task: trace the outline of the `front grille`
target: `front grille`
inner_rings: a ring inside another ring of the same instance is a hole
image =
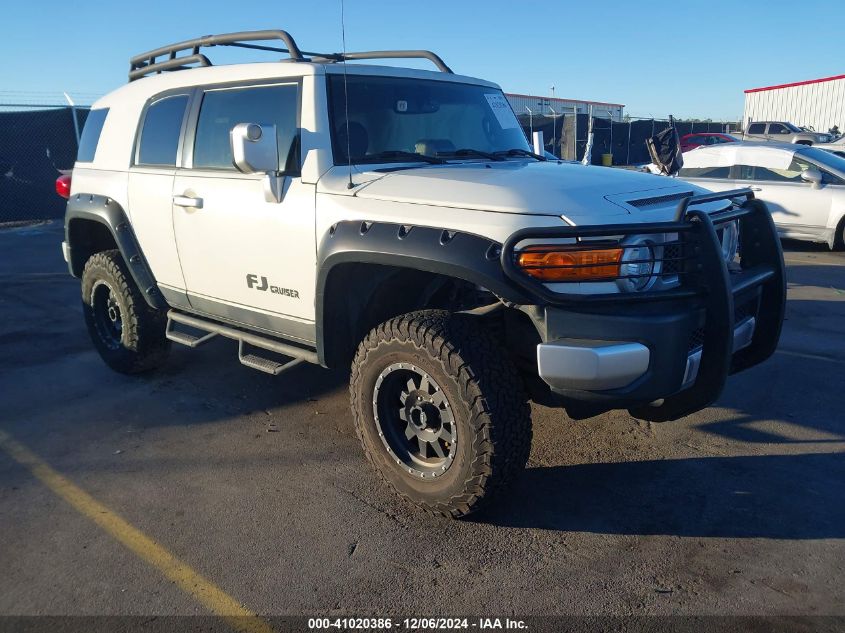
[[[663,273],[667,275],[675,275],[682,269],[683,248],[681,243],[670,243],[663,247]]]

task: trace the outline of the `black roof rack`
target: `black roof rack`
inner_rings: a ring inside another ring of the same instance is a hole
[[[391,50],[338,53],[321,53],[301,51],[288,32],[281,30],[262,30],[258,31],[246,31],[215,35],[209,35],[161,47],[130,58],[129,82],[151,74],[213,65],[208,58],[200,53],[200,49],[218,46],[227,46],[258,50],[284,53],[288,54],[293,62],[312,61],[318,63],[333,63],[351,60],[415,58],[431,60],[441,72],[452,73],[452,71],[438,55],[428,50]],[[285,47],[253,44],[247,42],[280,40]],[[177,56],[177,53],[189,51],[187,55]],[[162,55],[167,58],[157,61]]]

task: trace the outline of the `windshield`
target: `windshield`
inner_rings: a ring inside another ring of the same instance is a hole
[[[810,159],[821,166],[827,167],[836,170],[845,176],[845,159],[837,155],[819,148],[809,147],[803,147],[795,151],[795,153]]]
[[[351,154],[352,163],[387,163],[431,159],[485,159],[481,154],[465,152],[455,155],[459,150],[472,150],[487,154],[514,149],[530,150],[525,135],[501,90],[483,86],[434,80],[348,75],[344,91],[344,75],[331,75],[328,79],[332,141],[335,165],[349,164],[347,153]],[[348,96],[348,129],[347,133],[345,91]]]
[[[791,131],[797,133],[802,132],[802,130],[793,124],[789,123],[790,122],[785,122],[784,125]]]

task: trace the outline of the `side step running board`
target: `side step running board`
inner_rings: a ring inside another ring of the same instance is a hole
[[[303,348],[254,333],[247,332],[210,320],[176,311],[171,309],[168,313],[166,336],[169,340],[194,348],[205,343],[218,335],[239,341],[239,361],[246,366],[273,375],[277,375],[306,361],[318,365],[318,358],[315,351]],[[293,359],[286,362],[280,362],[245,351],[245,345],[263,349]],[[173,329],[175,322],[205,332],[202,336],[179,331]]]
[[[294,358],[286,363],[282,363],[250,353],[244,353],[244,340],[239,340],[239,359],[242,364],[246,366],[275,376],[304,362],[303,358]]]

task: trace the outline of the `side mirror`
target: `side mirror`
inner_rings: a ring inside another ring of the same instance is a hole
[[[811,167],[804,170],[801,174],[801,179],[805,182],[811,183],[813,188],[820,188],[822,184],[823,180],[823,176],[820,170]]]
[[[230,140],[234,165],[240,171],[246,174],[274,172],[279,172],[279,162],[278,143],[275,126],[269,125],[263,127],[254,123],[239,123],[233,127],[230,133]]]

